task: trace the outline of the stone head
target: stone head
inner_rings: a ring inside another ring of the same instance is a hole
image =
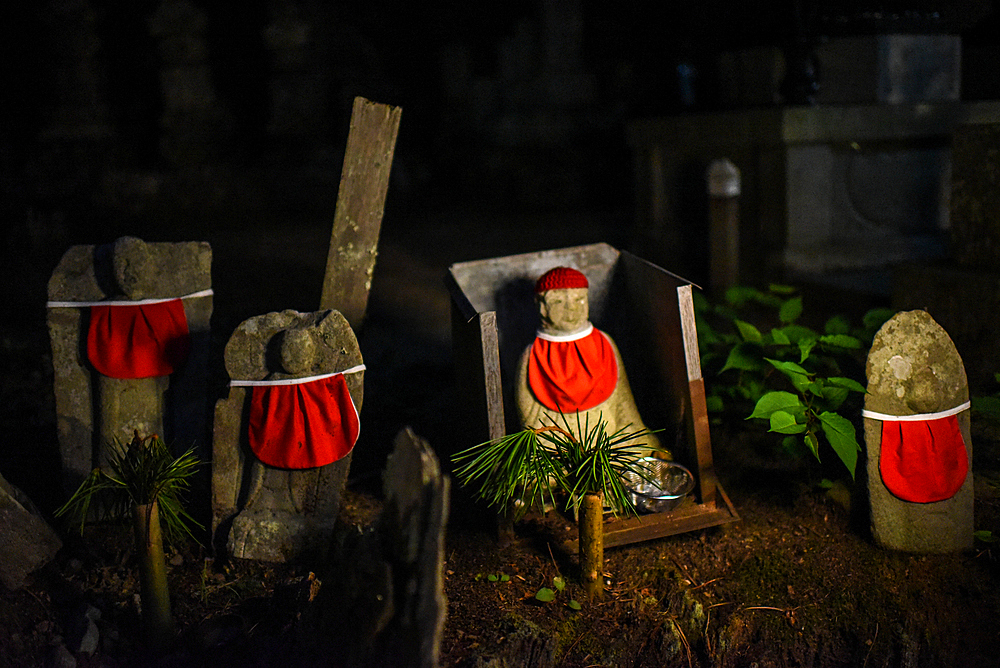
[[[310,328],[299,327],[283,331],[280,346],[280,355],[281,365],[284,371],[290,374],[303,374],[309,371],[314,365],[316,354],[316,342]]]
[[[135,237],[126,236],[118,239],[113,243],[111,255],[113,276],[118,287],[126,298],[133,300],[139,300],[148,297],[151,293],[155,277],[155,270],[153,266],[152,250],[148,244],[142,240]]]
[[[536,303],[538,307],[542,330],[554,334],[572,334],[585,328],[589,320],[589,300],[587,279],[580,271],[566,267],[557,267],[543,275],[536,284]]]

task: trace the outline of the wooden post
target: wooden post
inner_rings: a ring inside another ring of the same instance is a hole
[[[148,646],[155,652],[165,651],[173,641],[175,630],[171,612],[168,585],[166,575],[166,566],[158,508],[158,504],[155,500],[149,504],[138,505],[133,508],[133,523],[136,548],[140,561],[140,566],[142,619]]]
[[[357,96],[354,101],[349,134],[346,147],[334,221],[320,302],[319,309],[338,309],[344,316],[356,331],[363,321],[376,260],[378,240],[401,113],[401,108],[375,103]]]
[[[740,188],[740,173],[737,167],[726,158],[712,161],[707,172],[707,186],[709,197],[709,240],[710,256],[709,261],[710,287],[714,293],[721,294],[724,290],[737,284],[740,279],[739,202]]]
[[[688,425],[689,438],[694,443],[697,467],[696,486],[696,495],[702,504],[710,504],[715,502],[717,481],[715,476],[704,382],[701,369],[693,302],[692,286],[688,284],[677,288],[685,363],[687,369],[689,410]]]
[[[602,599],[604,592],[604,578],[603,573],[604,557],[603,495],[599,493],[586,493],[581,500],[579,514],[579,556],[582,580],[589,599]]]

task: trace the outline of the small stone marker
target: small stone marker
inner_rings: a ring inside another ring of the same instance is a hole
[[[867,363],[868,389],[864,414],[868,486],[873,537],[881,547],[909,552],[940,553],[972,548],[973,536],[973,486],[968,384],[964,365],[950,337],[924,310],[898,313],[886,323],[875,336]]]
[[[325,551],[334,528],[358,430],[358,418],[363,396],[363,364],[357,341],[345,318],[336,310],[305,313],[287,310],[250,318],[238,326],[224,350],[225,366],[231,379],[229,395],[216,403],[212,466],[213,486],[213,536],[217,545],[224,542],[231,556],[275,562],[289,561],[313,550]]]
[[[210,247],[206,242],[148,243],[134,237],[123,237],[105,246],[80,245],[69,248],[55,269],[48,284],[48,322],[52,351],[58,434],[65,490],[74,491],[95,466],[106,462],[109,442],[129,443],[136,429],[143,437],[155,433],[184,450],[194,445],[202,458],[207,460],[207,376],[212,305]]]
[[[61,541],[24,493],[0,476],[0,534],[3,538],[0,542],[0,582],[7,588],[13,590],[23,586],[28,575],[50,561],[62,546]]]
[[[440,646],[448,604],[444,594],[444,549],[451,481],[441,473],[439,463],[430,445],[407,427],[398,433],[384,473],[385,507],[372,530],[361,533],[353,530],[342,532],[329,562],[332,571],[327,575],[306,621],[312,643],[318,653],[337,652],[338,665],[361,668],[408,666],[416,668],[436,668],[439,664]]]
[[[739,283],[740,267],[739,203],[741,188],[740,172],[734,163],[724,158],[712,161],[706,173],[707,187],[709,198],[709,243],[710,247],[709,268],[711,289],[718,294]]]
[[[353,328],[358,329],[365,314],[377,253],[377,247],[394,150],[401,114],[400,108],[371,102],[359,97],[354,100],[350,130],[347,142],[319,309],[335,309],[341,312]]]

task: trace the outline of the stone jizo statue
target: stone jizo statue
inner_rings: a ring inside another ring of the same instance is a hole
[[[896,314],[876,333],[867,362],[868,387],[863,412],[867,453],[867,477],[873,538],[881,546],[896,550],[935,553],[964,550],[972,547],[974,524],[974,482],[969,465],[972,460],[968,383],[964,365],[952,340],[938,323],[925,311],[909,311]]]
[[[212,313],[211,250],[207,242],[152,243],[133,237],[122,237],[110,244],[99,246],[73,246],[66,252],[49,281],[48,323],[53,354],[54,381],[64,482],[68,490],[74,489],[94,466],[106,464],[110,443],[128,443],[136,431],[145,436],[156,434],[184,449],[194,445],[207,460],[206,397],[210,318]]]
[[[536,338],[525,350],[519,362],[515,390],[519,417],[525,427],[556,425],[564,427],[567,421],[575,433],[578,413],[581,427],[594,426],[601,420],[606,421],[608,434],[623,428],[630,432],[646,429],[637,409],[619,350],[610,336],[594,327],[589,320],[588,280],[582,272],[568,267],[555,267],[538,279],[535,289],[540,325]],[[645,447],[662,458],[671,458],[653,433],[644,437]]]
[[[213,465],[213,521],[219,542],[224,539],[229,553],[236,557],[269,561],[288,561],[313,550],[325,550],[337,518],[341,496],[350,465],[350,455],[360,433],[359,412],[362,403],[364,367],[357,341],[345,318],[335,310],[304,313],[288,310],[251,318],[237,327],[225,350],[225,365],[231,379],[229,396],[217,403]]]

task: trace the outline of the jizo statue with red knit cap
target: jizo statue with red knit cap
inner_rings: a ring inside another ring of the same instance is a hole
[[[556,267],[539,278],[534,289],[540,317],[540,327],[533,343],[526,348],[519,362],[516,386],[516,399],[519,416],[524,426],[534,428],[551,425],[569,426],[572,432],[577,430],[577,414],[582,427],[596,425],[599,420],[606,421],[608,434],[624,428],[627,432],[647,430],[638,412],[619,350],[610,336],[594,327],[589,320],[588,280],[582,272],[568,267]],[[671,457],[652,433],[644,436],[645,446],[661,458]]]

